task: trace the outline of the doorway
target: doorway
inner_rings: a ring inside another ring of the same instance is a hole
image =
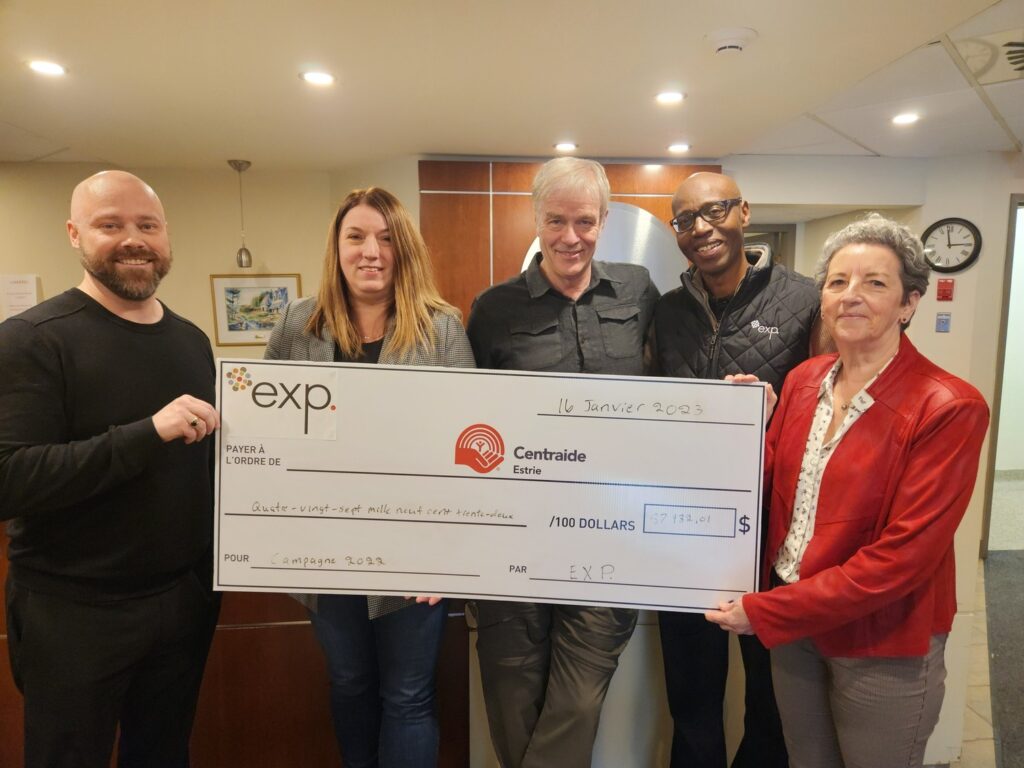
[[[993,412],[994,432],[990,474],[991,493],[982,552],[1024,549],[1024,428],[1024,400],[1019,396],[1024,389],[1024,195],[1012,195],[1011,199],[1006,276],[1001,333],[1003,342],[1000,346],[999,375]]]
[[[744,241],[747,246],[759,244],[764,244],[770,247],[774,263],[781,264],[789,269],[795,269],[795,256],[796,224],[751,224],[744,234]]]

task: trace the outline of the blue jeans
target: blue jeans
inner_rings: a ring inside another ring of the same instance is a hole
[[[439,736],[435,704],[436,668],[446,614],[444,602],[432,607],[425,604],[414,604],[371,621],[367,618],[367,598],[353,595],[319,595],[316,613],[310,612],[312,624],[326,659],[330,681],[330,706],[335,731],[345,768],[434,768],[437,764]]]

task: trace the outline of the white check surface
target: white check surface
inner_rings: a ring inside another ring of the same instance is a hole
[[[702,611],[757,588],[764,422],[763,388],[712,381],[222,359],[218,361],[218,403],[223,425],[218,434],[215,536],[215,587],[219,590],[420,594]],[[475,459],[482,472],[456,461],[456,445],[465,429],[479,425],[463,441],[462,460]]]

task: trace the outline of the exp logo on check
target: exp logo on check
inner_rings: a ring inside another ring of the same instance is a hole
[[[496,429],[486,424],[475,424],[463,430],[456,440],[454,463],[467,466],[481,474],[487,473],[498,467],[504,459],[505,449],[503,439]]]

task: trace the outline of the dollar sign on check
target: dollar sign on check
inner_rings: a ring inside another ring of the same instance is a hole
[[[749,519],[749,515],[743,514],[739,519],[740,531],[745,534],[749,532],[750,528]]]

